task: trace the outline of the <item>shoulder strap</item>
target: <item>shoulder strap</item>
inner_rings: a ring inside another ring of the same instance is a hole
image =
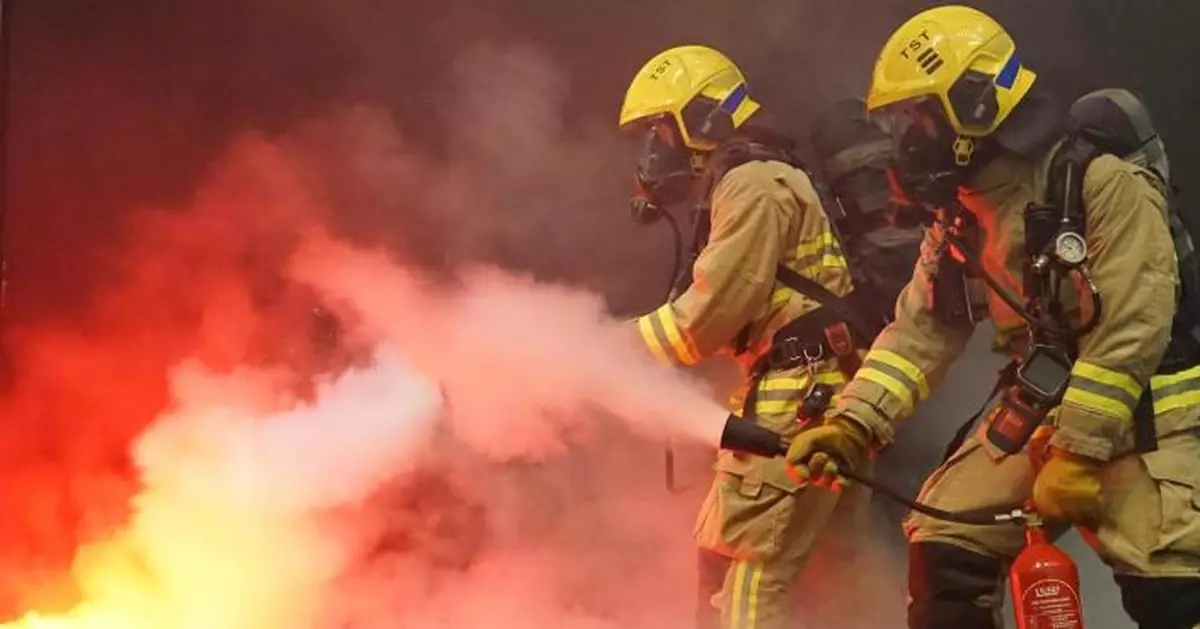
[[[1048,173],[1045,194],[1048,204],[1060,208],[1068,220],[1074,223],[1081,232],[1086,229],[1086,208],[1083,201],[1083,182],[1088,166],[1104,152],[1080,133],[1071,133],[1063,142],[1052,157]]]
[[[818,283],[781,264],[776,269],[776,279],[789,288],[816,301],[822,306],[829,309],[847,324],[857,334],[866,339],[874,339],[883,326],[877,325],[868,325],[859,315],[851,305],[848,299],[837,296]]]
[[[719,182],[729,170],[752,161],[780,161],[800,170],[807,172],[805,166],[792,152],[785,148],[760,141],[742,138],[725,143],[714,152],[711,167],[713,187]]]

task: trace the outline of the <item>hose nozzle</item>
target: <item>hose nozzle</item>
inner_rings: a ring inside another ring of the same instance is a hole
[[[725,424],[720,440],[720,448],[733,451],[770,458],[786,455],[788,448],[786,440],[779,434],[759,425],[753,421],[730,415]]]

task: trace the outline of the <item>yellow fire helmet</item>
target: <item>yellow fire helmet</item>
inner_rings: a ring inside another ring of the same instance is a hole
[[[637,72],[626,93],[619,117],[619,128],[625,129],[666,116],[673,118],[685,146],[696,151],[710,151],[759,109],[760,105],[748,96],[745,78],[739,68],[724,54],[710,47],[699,45],[686,45],[669,49],[654,56]]]
[[[1022,65],[1016,53],[1015,43],[1003,27],[991,17],[973,8],[955,5],[948,5],[928,9],[911,18],[895,31],[884,46],[876,63],[867,99],[867,109],[873,113],[893,105],[925,99],[937,99],[952,129],[962,138],[978,138],[993,134],[1028,93],[1037,75]]]

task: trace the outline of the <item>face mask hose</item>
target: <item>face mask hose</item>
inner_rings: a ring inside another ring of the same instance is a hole
[[[660,215],[670,227],[673,238],[673,263],[668,285],[663,300],[665,304],[677,299],[689,283],[688,280],[691,273],[691,264],[684,265],[683,234],[677,219],[670,212],[660,211]],[[675,466],[675,452],[669,441],[664,450],[664,474],[666,489],[673,494],[681,494],[687,492],[691,487],[680,486],[676,481]],[[707,209],[700,206],[697,210],[695,242],[691,255],[693,259],[698,253],[702,240],[707,239],[705,223]]]

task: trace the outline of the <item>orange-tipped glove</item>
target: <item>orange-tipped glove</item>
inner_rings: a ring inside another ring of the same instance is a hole
[[[1036,476],[1033,488],[1033,501],[1039,514],[1046,519],[1066,522],[1090,528],[1097,526],[1102,518],[1101,484],[1101,472],[1105,463],[1092,458],[1052,448],[1048,459]]]
[[[860,468],[869,456],[871,437],[866,429],[856,422],[842,417],[833,416],[828,418],[821,424],[803,431],[792,441],[787,454],[787,460],[794,479],[799,483],[813,482],[819,485],[837,487],[845,483],[839,475],[839,466],[845,466],[850,472]]]

